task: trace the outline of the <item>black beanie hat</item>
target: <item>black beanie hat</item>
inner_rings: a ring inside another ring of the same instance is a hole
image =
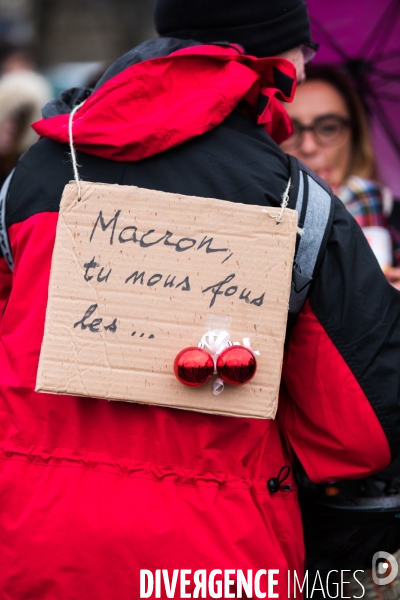
[[[154,10],[155,27],[160,36],[175,37],[181,39],[190,39],[204,43],[219,42],[225,41],[242,45],[247,53],[259,57],[273,56],[310,41],[310,27],[307,9],[304,0],[156,0]]]

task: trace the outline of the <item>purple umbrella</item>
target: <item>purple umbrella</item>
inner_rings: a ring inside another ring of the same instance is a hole
[[[337,0],[333,1],[307,0],[312,25],[313,39],[321,44],[315,60],[316,63],[332,64],[344,67],[354,81],[367,108],[371,124],[373,140],[381,177],[391,188],[395,196],[400,197],[400,0]]]

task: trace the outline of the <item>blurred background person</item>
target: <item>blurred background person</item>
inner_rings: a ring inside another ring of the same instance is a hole
[[[41,109],[52,97],[52,90],[46,79],[37,73],[27,70],[15,70],[4,75],[0,79],[0,183],[2,184],[15,165],[21,155],[36,141],[38,137],[31,127],[31,123],[41,118]]]
[[[392,209],[392,198],[389,189],[378,181],[376,165],[366,115],[361,101],[348,78],[334,67],[322,65],[308,69],[306,82],[298,88],[294,101],[286,107],[293,123],[294,133],[282,146],[286,152],[295,156],[311,168],[323,179],[327,182],[362,228],[382,268],[391,283],[400,289],[400,277],[392,277],[398,270],[390,268],[398,261],[399,242],[394,233],[389,231],[387,219]]]
[[[79,87],[92,88],[109,64],[142,41],[155,35],[152,19],[153,0],[0,0],[0,184],[2,184],[20,156],[38,138],[30,128],[31,123],[41,118],[40,109],[53,97],[70,88]]]

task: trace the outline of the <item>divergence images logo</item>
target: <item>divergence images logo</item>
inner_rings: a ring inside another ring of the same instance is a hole
[[[390,554],[381,550],[373,555],[372,568],[372,576],[373,580],[376,585],[384,585],[392,583],[396,577],[399,569],[398,564],[395,558]]]

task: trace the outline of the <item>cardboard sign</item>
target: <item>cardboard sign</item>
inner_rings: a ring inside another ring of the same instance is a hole
[[[274,418],[277,406],[297,224],[297,213],[286,208],[283,222],[278,224],[270,215],[278,216],[279,209],[254,206],[160,192],[128,186],[82,183],[82,196],[79,202],[76,183],[69,183],[64,191],[61,203],[51,272],[45,330],[37,378],[37,391],[144,403],[235,416]],[[181,349],[198,344],[203,334],[212,329],[228,329],[233,341],[242,342],[244,337],[250,337],[252,349],[259,351],[257,373],[252,382],[240,387],[227,386],[221,395],[213,396],[211,382],[200,388],[188,388],[177,381],[173,369],[174,358]]]

